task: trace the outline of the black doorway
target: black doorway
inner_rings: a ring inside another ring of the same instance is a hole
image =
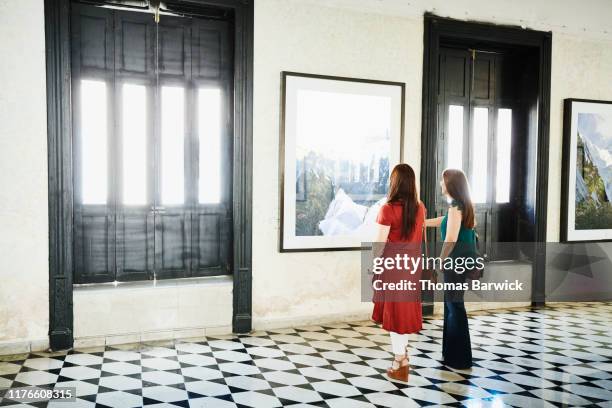
[[[481,248],[491,261],[517,259],[519,254],[496,251],[495,242],[546,242],[546,223],[551,42],[551,34],[514,27],[460,21],[425,15],[422,123],[421,197],[427,206],[429,216],[444,215],[447,205],[439,191],[438,183],[442,170],[447,167],[462,168],[472,183]],[[544,304],[545,256],[536,245],[532,263],[532,305]],[[423,312],[430,313],[434,310],[431,296],[425,299]]]

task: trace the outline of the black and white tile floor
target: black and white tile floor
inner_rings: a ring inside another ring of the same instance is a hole
[[[48,405],[69,408],[80,406],[132,407],[136,406],[242,407],[312,406],[325,407],[410,407],[417,406],[522,407],[589,406],[612,407],[612,303],[579,303],[552,306],[539,310],[519,309],[470,314],[474,361],[472,370],[451,370],[441,364],[441,320],[431,319],[425,322],[424,330],[411,341],[411,373],[408,385],[388,381],[384,374],[391,358],[388,334],[370,322],[347,323],[258,332],[243,336],[224,336],[163,343],[140,344],[71,351],[67,353],[33,353],[26,355],[0,357],[0,388],[33,385],[76,386],[78,398],[76,403],[53,402]],[[12,402],[4,400],[0,406],[10,406]]]

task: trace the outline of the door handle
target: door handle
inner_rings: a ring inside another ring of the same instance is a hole
[[[166,212],[166,208],[164,207],[155,206],[151,208],[151,212],[154,214],[163,214]]]

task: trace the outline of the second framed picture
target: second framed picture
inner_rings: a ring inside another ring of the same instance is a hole
[[[327,76],[288,72],[282,72],[281,152],[280,156],[281,176],[281,227],[280,248],[281,252],[298,251],[320,251],[358,249],[362,243],[372,241],[377,212],[386,198],[390,170],[401,161],[405,87],[404,83]]]
[[[574,99],[565,99],[564,104],[564,131],[563,156],[561,238],[561,242],[584,241],[612,241],[612,101],[605,101]]]

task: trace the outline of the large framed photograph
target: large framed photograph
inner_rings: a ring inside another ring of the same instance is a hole
[[[561,242],[612,240],[612,101],[604,101],[573,99],[565,99],[564,104],[564,133],[563,156]]]
[[[282,98],[280,163],[281,179],[281,213],[280,252],[299,251],[318,251],[360,249],[362,242],[372,242],[377,213],[387,194],[390,170],[401,161],[405,85],[401,83],[327,76],[288,72],[282,72]]]

